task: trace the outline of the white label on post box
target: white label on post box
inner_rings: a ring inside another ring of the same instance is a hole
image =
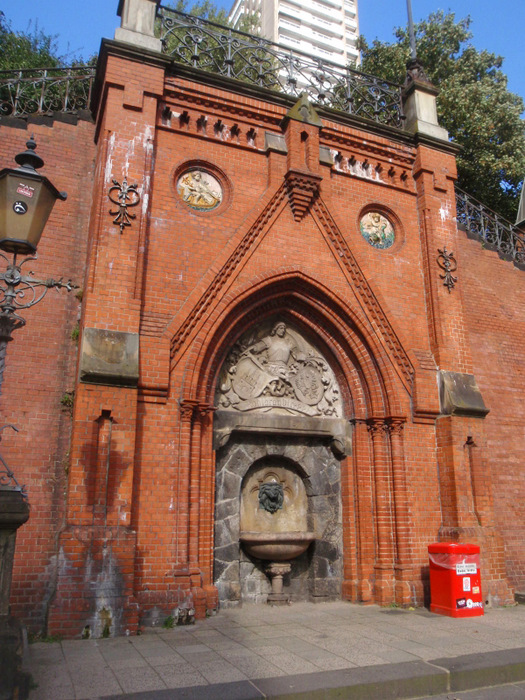
[[[471,581],[469,576],[467,576],[463,578],[463,591],[466,592],[470,592],[471,588]]]
[[[461,563],[456,565],[456,574],[459,575],[476,574],[477,570],[475,563]]]

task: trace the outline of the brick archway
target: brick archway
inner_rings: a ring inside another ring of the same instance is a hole
[[[215,314],[206,320],[185,358],[184,385],[181,401],[185,451],[180,455],[183,478],[191,485],[191,498],[188,490],[188,509],[178,527],[188,532],[188,553],[190,565],[201,572],[204,587],[211,586],[213,579],[213,544],[215,457],[213,442],[213,396],[220,366],[233,342],[250,324],[278,313],[313,338],[335,371],[342,391],[346,417],[354,426],[352,456],[341,461],[341,489],[343,508],[343,570],[342,597],[358,601],[392,602],[407,603],[416,595],[409,545],[410,519],[407,502],[403,442],[403,428],[409,397],[394,369],[394,364],[358,309],[349,307],[323,286],[294,270],[276,272],[224,297]]]

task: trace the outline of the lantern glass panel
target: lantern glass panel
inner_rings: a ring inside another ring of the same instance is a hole
[[[55,194],[48,185],[45,178],[38,177],[34,178],[16,170],[5,170],[0,175],[0,248],[5,251],[26,254],[30,254],[35,252],[44,228],[56,200]]]

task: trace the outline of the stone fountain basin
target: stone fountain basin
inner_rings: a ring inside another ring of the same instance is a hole
[[[268,533],[262,532],[257,532],[241,531],[240,538],[246,552],[252,556],[259,559],[274,561],[286,561],[297,557],[306,551],[311,542],[315,540],[315,533],[304,531]]]

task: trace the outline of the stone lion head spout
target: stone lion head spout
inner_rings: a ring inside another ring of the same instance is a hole
[[[277,510],[282,509],[284,500],[284,493],[282,485],[276,482],[262,483],[259,489],[259,503],[260,507],[270,513],[275,513]]]

